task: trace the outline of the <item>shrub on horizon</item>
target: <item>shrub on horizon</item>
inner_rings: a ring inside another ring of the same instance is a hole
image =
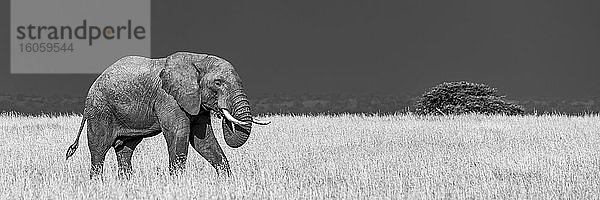
[[[434,87],[425,92],[420,99],[416,102],[414,112],[419,115],[438,115],[474,113],[490,114],[523,115],[524,111],[523,107],[504,100],[504,96],[499,95],[497,89],[488,86],[484,84],[473,83],[464,81],[458,82],[445,82]]]

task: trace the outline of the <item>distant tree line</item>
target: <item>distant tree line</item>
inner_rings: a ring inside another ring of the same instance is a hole
[[[249,99],[254,113],[259,114],[293,113],[304,114],[317,114],[356,113],[399,113],[414,112],[415,108],[415,103],[422,97],[392,96],[363,96],[341,95],[309,95],[303,96],[281,95],[266,95],[262,96],[256,96]],[[40,96],[12,95],[0,94],[0,112],[15,112],[27,114],[32,114],[81,113],[83,110],[85,97],[68,97],[52,96],[46,97]],[[554,101],[534,99],[518,100],[510,100],[525,108],[525,114],[536,113],[558,113],[569,114],[596,113],[600,112],[600,98],[591,98],[593,99],[571,100],[558,100]]]

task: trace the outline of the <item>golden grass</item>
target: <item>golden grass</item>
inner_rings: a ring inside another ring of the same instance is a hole
[[[219,126],[215,130],[232,167],[233,177],[228,179],[218,178],[210,165],[190,147],[186,172],[177,178],[168,175],[166,146],[162,135],[146,139],[140,144],[133,157],[134,175],[130,181],[116,179],[117,168],[114,151],[109,151],[105,165],[105,181],[89,180],[89,154],[84,131],[78,152],[67,162],[63,155],[74,138],[80,122],[80,116],[57,116],[25,117],[13,114],[1,114],[0,122],[0,199],[131,199],[157,199],[251,198],[255,199],[338,198],[382,198],[435,199],[441,198],[460,199],[526,198],[541,199],[557,198],[582,199],[600,199],[600,116],[571,117],[567,116],[490,116],[476,115],[441,117],[419,117],[408,115],[374,116],[364,115],[316,116],[265,116],[274,123],[268,126],[255,126],[249,141],[242,148],[232,149],[224,144]]]

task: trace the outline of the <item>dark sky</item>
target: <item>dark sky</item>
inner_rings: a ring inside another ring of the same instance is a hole
[[[515,98],[587,98],[600,96],[600,1],[526,1],[522,0],[496,1],[475,0],[471,1],[369,1],[331,0],[277,1],[262,1],[211,2],[203,1],[152,1],[152,57],[162,57],[179,50],[205,52],[221,56],[234,64],[242,77],[249,95],[290,94],[294,95],[311,94],[406,95],[417,95],[427,88],[444,81],[465,80],[486,83],[498,88],[504,93]],[[9,71],[10,17],[8,1],[1,1],[2,12],[0,37],[2,42],[0,58],[3,67],[0,71],[0,93],[83,96],[97,75],[11,75]]]

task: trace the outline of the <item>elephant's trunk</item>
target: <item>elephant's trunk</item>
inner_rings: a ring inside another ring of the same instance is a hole
[[[252,123],[252,116],[249,103],[246,94],[241,90],[237,90],[231,97],[229,102],[231,102],[229,107],[232,112],[232,116],[236,119],[243,122],[247,122],[246,125],[235,124],[223,117],[222,123],[222,127],[225,141],[229,146],[233,148],[237,148],[243,145],[247,140],[250,134]]]

